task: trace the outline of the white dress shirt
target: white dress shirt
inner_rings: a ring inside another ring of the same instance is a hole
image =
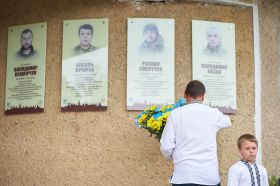
[[[173,110],[169,116],[160,141],[161,145],[160,149],[164,157],[168,159],[172,159],[174,164],[174,171],[171,182],[176,184],[191,183],[209,185],[215,185],[219,183],[220,179],[218,169],[216,134],[221,128],[229,127],[231,124],[229,117],[223,114],[217,109],[198,103],[191,103]]]
[[[231,166],[228,173],[228,179],[227,186],[251,186],[251,178],[250,173],[248,168],[243,162],[239,161],[238,162]],[[258,164],[257,165],[260,176],[260,182],[261,186],[269,186],[267,173],[266,169],[262,166]],[[253,173],[255,182],[255,186],[258,186],[257,181],[256,172],[254,167],[253,164],[248,164],[251,166]]]

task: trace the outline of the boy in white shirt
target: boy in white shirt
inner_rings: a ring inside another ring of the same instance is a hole
[[[163,155],[167,159],[173,159],[174,169],[171,181],[173,186],[220,186],[220,180],[218,168],[216,133],[220,130],[231,126],[230,118],[222,113],[217,108],[212,108],[202,103],[204,99],[205,91],[205,87],[202,82],[195,80],[189,82],[185,90],[185,97],[188,104],[173,110],[169,116],[160,141],[161,144],[160,149]]]
[[[228,174],[228,179],[227,186],[269,186],[267,172],[265,168],[255,162],[256,154],[257,156],[258,144],[257,140],[254,135],[249,134],[245,134],[241,136],[240,136],[237,142],[238,147],[241,158],[242,159],[230,167]]]

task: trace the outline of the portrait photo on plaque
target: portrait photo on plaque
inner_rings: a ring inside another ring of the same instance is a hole
[[[174,103],[174,24],[175,24],[173,19],[143,18],[130,18],[128,21],[127,54],[127,110],[142,110],[150,106],[155,105],[160,106]]]
[[[72,111],[101,111],[107,109],[108,79],[108,19],[102,19],[67,20],[63,21],[63,43],[62,66],[62,76],[61,99],[61,109],[63,112]]]
[[[43,22],[44,23],[39,23],[15,26],[8,27],[8,40],[7,63],[6,83],[5,106],[5,114],[13,114],[36,113],[44,111],[45,80],[45,72],[46,50],[46,41],[47,23]]]
[[[235,24],[233,23],[216,22],[197,20],[192,20],[192,62],[193,78],[203,82],[207,91],[205,97],[204,103],[212,107],[216,107],[224,113],[234,114],[237,108],[236,93],[236,65],[235,42]]]

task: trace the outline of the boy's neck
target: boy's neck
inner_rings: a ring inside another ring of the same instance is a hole
[[[204,95],[196,97],[197,98],[194,98],[190,96],[185,95],[186,102],[189,104],[192,103],[202,103],[204,99]]]
[[[241,160],[247,162],[245,163],[254,164],[255,162],[255,160],[251,161],[244,159]]]

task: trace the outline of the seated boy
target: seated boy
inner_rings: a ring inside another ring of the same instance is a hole
[[[241,161],[239,161],[230,167],[228,174],[228,179],[227,186],[269,186],[268,182],[268,178],[266,169],[262,166],[256,163],[255,160],[257,153],[258,148],[258,144],[257,140],[254,135],[249,134],[245,134],[241,136],[240,136],[237,142],[238,147],[241,158]]]

